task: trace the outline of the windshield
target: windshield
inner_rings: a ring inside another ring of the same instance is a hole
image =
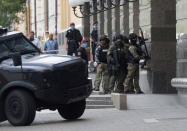
[[[4,60],[5,59],[10,58],[10,57],[13,53],[18,52],[22,54],[20,55],[23,55],[33,53],[39,53],[39,50],[33,45],[25,38],[21,36],[22,37],[18,37],[3,41],[0,42],[0,61]]]

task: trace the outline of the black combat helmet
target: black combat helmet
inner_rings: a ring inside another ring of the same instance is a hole
[[[136,44],[137,43],[137,39],[138,37],[135,33],[131,33],[129,36],[130,43],[132,44]]]
[[[123,39],[126,44],[129,44],[129,38],[127,36],[123,36]]]
[[[123,40],[124,38],[125,37],[121,34],[115,34],[113,37],[113,42],[117,41],[118,40]]]
[[[116,45],[118,47],[123,47],[124,45],[124,36],[121,34],[116,34],[113,38],[114,45]]]
[[[108,45],[110,42],[110,41],[108,37],[106,36],[108,35],[104,35],[100,37],[100,41],[105,41]]]

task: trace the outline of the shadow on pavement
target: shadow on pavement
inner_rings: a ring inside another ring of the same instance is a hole
[[[33,124],[32,124],[29,126],[21,126],[20,128],[34,127],[39,126],[43,126],[56,125],[61,124],[76,123],[81,123],[87,121],[89,121],[89,119],[78,119],[76,120],[50,120],[40,121],[42,120],[38,121],[34,121]],[[6,128],[4,127],[8,128],[6,127],[11,128],[16,128],[9,123],[7,122],[9,121],[4,121],[6,122],[0,123],[0,128]],[[20,127],[15,127],[18,128]]]
[[[37,123],[37,121],[32,124],[31,126],[42,126],[45,125],[43,126],[47,125],[47,126],[56,124],[60,124],[73,123],[81,123],[87,121],[89,121],[89,119],[79,119],[75,120],[61,120],[49,121],[51,120],[42,122],[41,121]]]

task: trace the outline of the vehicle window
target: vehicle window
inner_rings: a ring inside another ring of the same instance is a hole
[[[34,46],[27,41],[24,37],[20,37],[20,38],[13,39],[6,41],[6,44],[9,49],[13,52],[18,52],[22,53],[24,51],[31,51],[38,52]]]
[[[33,53],[40,53],[38,49],[37,51],[37,48],[29,42],[25,39],[27,38],[20,36],[22,37],[18,37],[6,40],[0,42],[0,63],[3,60],[10,58],[13,53],[18,52],[22,54],[20,55],[23,55]]]
[[[8,56],[10,54],[10,50],[2,43],[0,43],[0,57]]]

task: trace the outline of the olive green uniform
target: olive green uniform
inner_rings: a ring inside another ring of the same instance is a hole
[[[138,48],[134,45],[130,45],[129,49],[130,55],[131,55],[133,59],[130,60],[128,64],[128,72],[125,82],[125,90],[126,92],[130,91],[134,91],[135,90],[136,92],[140,92],[141,90],[139,84],[139,61],[141,57],[138,53]]]
[[[102,85],[102,87],[105,94],[110,93],[110,91],[108,87],[109,82],[108,84],[109,78],[107,64],[103,63],[100,63],[97,68],[97,74],[96,75],[94,84],[95,90],[99,90],[101,83]]]

